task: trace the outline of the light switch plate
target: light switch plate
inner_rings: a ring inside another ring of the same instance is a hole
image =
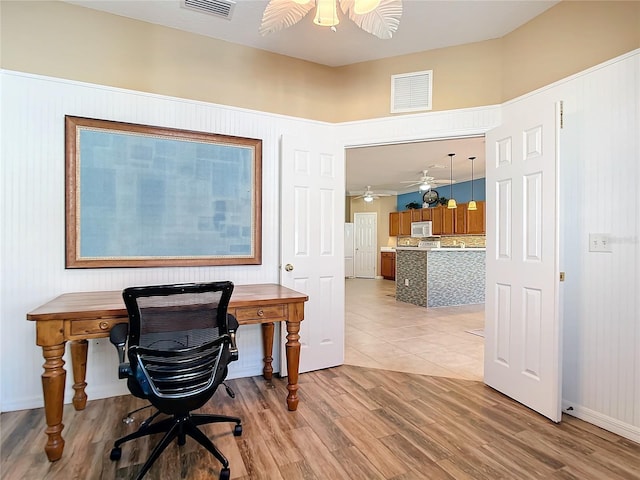
[[[589,233],[589,252],[612,252],[610,235],[601,233]]]

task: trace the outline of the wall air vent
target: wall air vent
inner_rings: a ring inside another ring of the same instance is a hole
[[[423,71],[404,74],[392,75],[391,80],[391,113],[397,113],[432,110],[432,82],[433,70]]]
[[[231,19],[236,2],[233,0],[181,0],[182,7],[200,12],[205,13],[230,20]]]

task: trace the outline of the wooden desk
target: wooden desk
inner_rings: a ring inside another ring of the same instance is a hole
[[[111,328],[116,324],[129,322],[121,291],[101,291],[63,294],[27,314],[27,319],[36,322],[36,344],[42,347],[45,362],[42,380],[48,440],[44,450],[51,462],[61,458],[64,447],[62,416],[66,375],[63,358],[66,342],[70,341],[75,394],[72,402],[77,411],[86,407],[87,396],[85,392],[88,339],[107,337]],[[264,355],[264,377],[269,381],[272,376],[272,357],[274,322],[286,321],[287,334],[286,351],[288,382],[287,406],[289,410],[296,410],[298,403],[298,374],[300,350],[299,335],[300,323],[304,317],[304,303],[309,298],[305,295],[276,284],[236,285],[228,308],[229,313],[234,314],[240,324],[262,324]]]

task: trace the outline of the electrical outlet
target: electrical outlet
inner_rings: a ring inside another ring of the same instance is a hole
[[[404,279],[404,285],[408,287],[409,285],[409,279]]]
[[[593,233],[589,233],[589,252],[612,252],[611,244],[611,240],[609,234]]]

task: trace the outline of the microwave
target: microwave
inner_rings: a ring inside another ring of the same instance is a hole
[[[423,221],[421,222],[411,222],[411,237],[421,238],[428,237],[432,236],[432,221]]]

